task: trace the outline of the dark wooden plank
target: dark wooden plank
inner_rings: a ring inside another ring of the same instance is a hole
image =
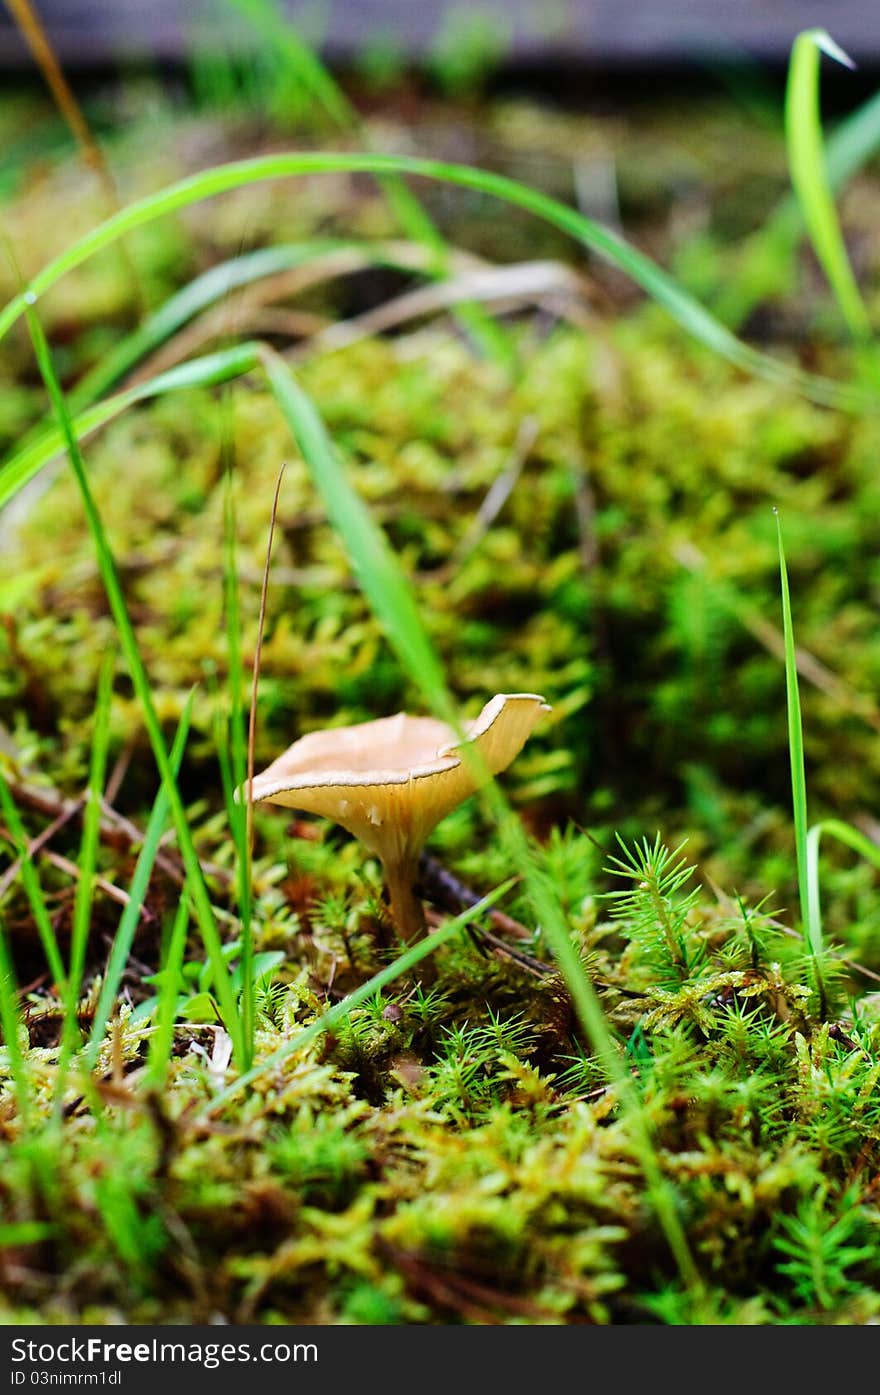
[[[474,0],[473,13],[494,19],[506,37],[504,51],[508,63],[673,64],[713,54],[732,56],[738,49],[762,60],[783,61],[796,32],[810,25],[830,25],[835,38],[863,65],[880,65],[880,0],[761,0]],[[197,34],[202,46],[242,42],[247,26],[218,0],[37,0],[37,6],[58,54],[68,66],[114,63],[128,59],[185,59]],[[442,26],[451,24],[449,11],[464,7],[425,0],[326,0],[322,8],[322,51],[333,60],[347,60],[369,44],[385,38],[392,40],[403,55],[416,60],[431,49]],[[0,60],[7,68],[28,65],[31,61],[4,5],[0,9]],[[303,31],[314,36],[316,6],[286,0],[285,8],[294,21],[304,14]]]

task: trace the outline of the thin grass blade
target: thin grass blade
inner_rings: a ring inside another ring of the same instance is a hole
[[[241,1062],[244,1055],[241,1025],[219,934],[186,813],[164,741],[149,682],[126,605],[113,554],[88,479],[87,472],[64,395],[57,378],[48,345],[38,318],[28,304],[28,323],[39,367],[64,437],[69,459],[79,488],[96,552],[100,572],[133,685],[141,704],[153,752],[167,792],[179,846],[190,884],[195,912],[212,970],[214,988],[226,1029],[232,1041],[236,1062]]]
[[[865,344],[871,337],[870,320],[849,261],[827,173],[819,100],[820,51],[852,67],[850,61],[823,29],[812,29],[797,35],[792,48],[785,104],[786,137],[790,175],[809,237],[850,332],[857,342]]]
[[[28,853],[28,840],[19,812],[5,778],[0,771],[0,808],[11,833],[16,854],[21,861],[21,878],[54,984],[63,996],[66,991],[67,972],[47,908],[38,873]]]
[[[90,1032],[86,1062],[92,1068],[104,1037],[134,937],[168,815],[169,803],[166,786],[162,784],[156,794],[129,889],[129,900],[124,908],[114,939]],[[175,780],[178,775],[189,732],[194,692],[191,692],[185,705],[171,751],[170,763]]]
[[[794,829],[801,921],[807,933],[808,944],[812,954],[817,957],[822,953],[821,938],[817,939],[809,915],[807,835],[808,829],[806,780],[805,774],[802,717],[800,703],[796,653],[787,568],[783,543],[781,522],[775,510],[779,560],[784,643],[787,716]]]
[[[224,588],[227,644],[229,717],[227,730],[230,738],[232,784],[236,791],[244,787],[247,771],[247,742],[243,702],[244,676],[241,642],[241,620],[236,542],[235,500],[231,461],[227,459],[224,489]],[[255,1014],[253,972],[251,864],[246,803],[233,798],[227,802],[230,826],[236,850],[238,907],[241,929],[241,1021],[247,1070],[252,1062]]]
[[[194,203],[264,180],[323,172],[399,173],[439,180],[476,191],[524,209],[556,227],[615,266],[648,293],[692,337],[739,368],[821,404],[856,413],[877,413],[880,409],[875,393],[801,371],[744,343],[661,268],[623,238],[555,200],[509,178],[467,166],[410,157],[324,152],[294,152],[267,155],[208,169],[135,202],[90,232],[52,261],[0,312],[0,339],[25,312],[25,308],[67,273],[132,229]]]
[[[858,829],[842,820],[828,819],[813,825],[807,834],[807,871],[809,918],[811,940],[822,944],[822,924],[821,917],[819,859],[820,842],[823,836],[832,837],[854,851],[880,871],[880,848]]]
[[[89,776],[82,823],[82,834],[78,863],[80,875],[77,883],[73,914],[68,992],[68,1006],[74,1008],[81,988],[89,934],[100,838],[101,800],[105,781],[110,735],[111,698],[116,656],[112,651],[106,654],[100,670],[93,729]]]
[[[224,299],[233,292],[257,281],[302,266],[340,250],[356,249],[364,244],[340,239],[326,239],[311,242],[262,248],[218,264],[194,279],[164,304],[141,325],[106,354],[69,394],[70,406],[75,413],[98,399],[138,363],[204,310]]]
[[[82,988],[89,934],[99,848],[101,804],[109,746],[111,698],[116,656],[113,650],[105,655],[100,669],[93,727],[89,775],[83,815],[81,841],[78,862],[79,873],[74,902],[71,936],[70,963],[65,992],[65,1007],[55,1088],[56,1099],[60,1100],[63,1095],[70,1060],[80,1041],[78,1007]]]
[[[156,1013],[154,1033],[150,1042],[147,1075],[148,1084],[154,1089],[161,1090],[166,1080],[173,1043],[180,979],[184,956],[191,905],[188,893],[184,887],[175,916],[165,958],[161,966],[163,974]]]
[[[488,894],[473,906],[412,945],[392,963],[378,972],[344,999],[331,1007],[319,1018],[230,1084],[212,1098],[207,1112],[213,1115],[230,1100],[282,1063],[297,1051],[301,1050],[346,1019],[354,1009],[409,971],[469,925],[477,923],[481,915],[503,897],[515,883],[516,878],[511,878]]]
[[[75,438],[80,441],[117,418],[129,407],[151,398],[189,389],[217,386],[260,367],[260,345],[247,342],[230,349],[207,355],[180,365],[81,412],[72,422]],[[47,465],[65,450],[64,430],[56,426],[43,433],[7,460],[0,468],[0,510]]]

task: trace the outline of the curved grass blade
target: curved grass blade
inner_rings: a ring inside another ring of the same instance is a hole
[[[407,271],[430,272],[430,252],[411,244],[328,238],[321,240],[264,248],[232,258],[213,267],[189,283],[162,305],[153,315],[106,354],[67,395],[71,409],[78,412],[98,399],[136,365],[199,314],[222,300],[232,292],[282,272],[304,268],[340,255],[349,262],[341,273],[363,266],[381,266]]]
[[[230,259],[213,267],[190,282],[109,352],[69,393],[70,406],[76,412],[98,399],[139,362],[201,312],[236,290],[283,271],[295,269],[331,252],[358,247],[355,241],[328,240],[265,248]]]
[[[880,848],[858,829],[839,819],[828,819],[820,822],[810,828],[806,842],[808,917],[811,943],[822,944],[822,929],[820,895],[819,860],[820,840],[826,835],[834,838],[857,853],[880,871]]]
[[[798,370],[742,342],[669,275],[620,236],[553,199],[507,177],[461,165],[412,157],[341,153],[292,152],[268,155],[220,166],[198,173],[132,204],[97,227],[44,267],[0,313],[0,338],[25,313],[26,296],[38,298],[62,276],[130,230],[185,206],[263,180],[323,172],[404,173],[447,182],[497,198],[542,218],[623,271],[671,314],[688,334],[736,366],[821,404],[856,412],[880,411],[875,394]]]
[[[92,738],[89,777],[82,823],[82,834],[78,863],[80,875],[77,884],[72,923],[70,968],[68,978],[68,1004],[75,1009],[82,983],[89,932],[100,837],[101,802],[105,779],[110,733],[110,710],[116,655],[112,650],[105,655],[100,671]]]
[[[805,231],[798,201],[794,194],[788,194],[761,227],[743,241],[736,259],[736,273],[731,277],[725,264],[725,280],[712,297],[712,304],[719,318],[735,330],[764,297],[789,291],[793,281],[797,249]],[[880,149],[880,97],[878,93],[844,121],[828,138],[825,148],[825,172],[831,192],[839,190]]]
[[[132,682],[142,707],[146,729],[167,792],[179,846],[190,884],[195,912],[211,966],[214,988],[226,1029],[232,1041],[236,1061],[241,1062],[244,1053],[240,1022],[220,939],[182,799],[170,762],[147,676],[127,609],[114,558],[90,485],[75,431],[39,319],[28,303],[27,319],[38,363],[63,435],[69,458],[80,492],[102,579]]]
[[[822,952],[821,939],[817,940],[811,932],[807,876],[807,802],[802,720],[799,696],[798,676],[788,577],[779,512],[774,509],[777,533],[785,655],[785,681],[794,828],[801,922],[808,932],[807,941],[812,955],[818,959]]]
[[[825,53],[852,68],[852,63],[823,29],[811,29],[798,35],[793,43],[786,94],[785,115],[786,137],[790,175],[808,234],[851,335],[859,343],[866,343],[871,337],[870,320],[849,261],[827,174],[819,102],[819,75],[820,53]]]
[[[219,385],[260,367],[261,345],[246,342],[240,345],[180,365],[81,412],[72,422],[73,433],[79,442],[120,415],[129,407],[153,397],[197,387],[210,387]],[[55,425],[0,466],[0,510],[47,464],[65,451],[65,436],[61,427]]]

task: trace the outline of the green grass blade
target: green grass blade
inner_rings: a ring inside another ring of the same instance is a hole
[[[25,1130],[29,1127],[31,1119],[32,1085],[30,1069],[21,1042],[22,1019],[19,1004],[19,990],[12,957],[7,942],[4,926],[0,922],[0,1029],[8,1058],[10,1075],[18,1113]]]
[[[111,422],[131,406],[150,398],[193,388],[216,386],[251,371],[260,364],[260,346],[247,342],[229,349],[208,355],[178,366],[83,411],[73,421],[73,430],[78,441]],[[6,461],[0,468],[0,508],[10,501],[41,469],[65,450],[65,437],[61,428],[56,426],[45,432]]]
[[[0,808],[11,833],[16,854],[21,860],[21,878],[54,983],[63,997],[66,990],[67,971],[50,918],[37,871],[27,851],[28,840],[19,812],[5,778],[0,771]]]
[[[346,547],[357,577],[375,613],[409,673],[420,674],[420,684],[447,719],[453,720],[453,705],[446,695],[441,665],[425,633],[413,595],[402,576],[394,554],[363,502],[353,489],[332,446],[318,412],[282,359],[269,349],[263,355],[269,383],[293,435],[299,445],[332,524]]]
[[[725,262],[725,280],[711,300],[716,314],[735,330],[765,296],[782,294],[791,289],[799,244],[804,234],[804,226],[797,197],[789,193],[759,228],[743,241],[736,262],[736,274],[731,277]],[[841,123],[827,140],[825,168],[829,189],[836,193],[880,148],[880,93]]]
[[[688,334],[736,366],[822,404],[853,412],[878,412],[876,395],[857,386],[844,385],[794,368],[743,343],[670,276],[620,236],[553,199],[504,176],[461,165],[409,157],[328,152],[293,152],[267,155],[206,170],[133,203],[97,227],[52,261],[0,313],[0,338],[25,312],[25,295],[38,298],[68,272],[134,228],[196,202],[264,180],[323,172],[403,173],[439,180],[486,194],[533,213],[619,268],[670,314]]]
[[[229,973],[223,957],[222,946],[181,796],[173,772],[134,631],[126,606],[113,555],[91,488],[64,395],[60,387],[42,327],[32,309],[28,305],[28,322],[39,366],[63,434],[69,458],[81,495],[103,583],[134,688],[142,707],[145,723],[155,758],[168,794],[171,812],[193,899],[195,912],[212,969],[214,988],[226,1029],[231,1038],[236,1061],[243,1060],[243,1039]]]
[[[74,903],[68,983],[68,1007],[74,1009],[81,989],[88,941],[99,847],[101,806],[110,736],[110,713],[113,679],[115,668],[115,652],[110,651],[104,658],[100,671],[93,730],[89,776],[82,825],[81,843],[78,861],[79,875]]]
[[[245,15],[271,47],[273,59],[281,63],[286,80],[303,91],[337,130],[360,137],[362,132],[361,118],[318,55],[300,36],[279,5],[269,0],[227,0],[231,5]],[[383,174],[378,181],[389,207],[403,232],[428,251],[432,260],[430,274],[441,280],[448,272],[448,246],[443,236],[420,201],[402,178],[395,174]],[[467,303],[456,307],[456,314],[479,348],[511,372],[516,368],[516,356],[510,339],[503,328],[479,304]]]
[[[230,7],[244,15],[270,45],[273,59],[281,65],[285,79],[292,85],[299,87],[303,93],[339,131],[355,129],[361,118],[312,47],[303,40],[293,25],[289,23],[283,11],[266,0],[226,0]]]
[[[156,1011],[155,1029],[151,1039],[148,1058],[147,1081],[152,1088],[161,1090],[165,1083],[172,1050],[181,972],[183,963],[190,912],[190,900],[186,887],[182,893],[173,924],[166,956],[161,967],[163,974]]]
[[[58,1230],[58,1225],[49,1222],[37,1221],[23,1221],[21,1222],[0,1223],[0,1250],[38,1244],[54,1236]]]
[[[871,338],[870,320],[850,265],[827,173],[819,101],[819,69],[821,51],[851,67],[851,62],[823,29],[812,29],[797,35],[792,48],[786,96],[785,115],[786,137],[790,174],[808,234],[851,334],[857,342],[863,343]]]
[[[59,1102],[63,1096],[70,1060],[80,1042],[78,1007],[82,988],[89,935],[99,848],[101,804],[109,746],[112,687],[116,658],[115,651],[108,651],[101,665],[94,719],[89,774],[82,824],[82,832],[78,862],[79,876],[76,886],[72,921],[70,963],[66,987],[64,1016],[55,1086],[55,1097]]]
[[[235,789],[241,790],[245,784],[247,769],[247,742],[243,702],[244,676],[241,642],[241,622],[236,544],[236,531],[234,489],[231,462],[227,462],[224,498],[224,586],[228,665],[229,712],[228,730],[230,735],[231,777]],[[241,929],[241,1017],[246,1069],[252,1064],[255,1021],[255,986],[253,980],[251,861],[245,802],[232,799],[227,804],[231,830],[236,849],[238,906]]]
[[[811,931],[809,913],[807,835],[808,827],[806,782],[804,760],[803,735],[793,623],[792,618],[788,577],[779,514],[775,511],[779,559],[785,659],[786,698],[794,828],[801,921],[808,934],[808,942],[812,955],[819,956],[822,951],[821,941],[816,941]]]
[[[810,937],[812,943],[822,944],[822,927],[820,897],[819,852],[821,838],[826,835],[834,838],[854,851],[880,871],[880,848],[858,829],[841,820],[830,819],[819,822],[810,829],[807,838],[807,876]]]
[[[161,784],[154,801],[129,889],[129,899],[123,910],[112,946],[90,1033],[86,1061],[92,1068],[104,1037],[134,937],[168,815],[169,804],[166,786]],[[171,751],[170,762],[173,775],[177,777],[188,737],[194,694],[194,690],[189,696],[185,705]]]
[[[286,270],[291,270],[322,258],[335,251],[359,247],[360,243],[339,239],[325,240],[263,248],[218,264],[191,281],[115,347],[80,381],[69,395],[71,409],[77,411],[99,398],[137,364],[200,313],[222,300],[233,291]]]

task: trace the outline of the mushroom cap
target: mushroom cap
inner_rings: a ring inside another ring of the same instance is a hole
[[[388,866],[414,861],[435,824],[485,782],[480,763],[491,776],[506,768],[519,753],[542,713],[551,710],[541,696],[533,694],[500,694],[492,698],[474,721],[464,724],[465,740],[461,743],[449,725],[431,717],[414,717],[404,713],[346,727],[313,732],[298,740],[253,780],[253,799],[320,814],[344,826]],[[476,748],[477,761],[463,759],[460,752],[464,744]]]

